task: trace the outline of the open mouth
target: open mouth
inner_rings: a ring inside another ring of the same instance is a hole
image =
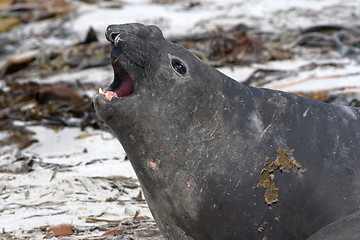
[[[114,80],[105,90],[99,89],[99,94],[105,95],[103,96],[110,101],[114,98],[121,98],[126,97],[134,93],[134,84],[133,80],[130,75],[125,69],[117,58],[114,59],[112,66],[113,64],[114,76]]]

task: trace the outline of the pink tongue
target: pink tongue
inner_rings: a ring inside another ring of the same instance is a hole
[[[134,91],[134,84],[129,74],[128,73],[124,82],[122,82],[120,89],[117,91],[116,92],[117,97],[124,97],[129,95],[133,93]]]

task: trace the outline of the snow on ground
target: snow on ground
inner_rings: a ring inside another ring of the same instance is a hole
[[[157,24],[164,32],[165,37],[180,36],[204,32],[220,26],[227,28],[240,24],[244,24],[262,31],[281,31],[287,29],[305,28],[309,26],[332,23],[337,24],[351,25],[358,18],[360,5],[359,1],[326,0],[318,1],[306,0],[294,1],[280,0],[275,2],[271,0],[223,0],[204,0],[190,8],[190,1],[186,1],[172,4],[154,4],[151,0],[121,1],[122,8],[107,8],[94,4],[88,4],[78,1],[72,1],[78,6],[77,10],[63,26],[59,20],[50,22],[51,26],[57,26],[53,32],[59,32],[59,34],[40,41],[35,40],[29,44],[38,45],[38,44],[61,45],[72,44],[83,39],[89,27],[93,27],[99,35],[101,41],[105,41],[104,31],[109,24],[114,24],[134,22],[140,22],[146,24]],[[49,22],[40,21],[23,26],[15,27],[13,31],[17,37],[26,36],[30,34],[37,35],[49,28]],[[63,28],[69,31],[65,38],[60,34]]]
[[[227,67],[219,68],[220,71],[229,76],[241,82],[245,80],[255,69],[268,69],[294,72],[294,73],[278,81],[272,81],[262,87],[290,92],[310,92],[343,88],[352,89],[353,91],[360,92],[360,74],[359,63],[351,60],[341,59],[342,60],[334,59],[323,61],[316,60],[316,63],[328,64],[340,64],[344,66],[342,68],[334,67],[328,67],[316,68],[305,72],[297,73],[295,71],[299,68],[315,62],[313,61],[305,60],[280,61],[272,61],[265,64],[253,64],[248,67],[239,67],[231,68]]]
[[[75,225],[92,225],[85,222],[86,218],[90,216],[98,216],[110,220],[117,220],[134,216],[136,211],[140,210],[140,215],[152,217],[145,203],[134,205],[130,200],[139,194],[139,188],[131,189],[114,188],[105,178],[129,178],[129,182],[136,184],[136,176],[128,160],[125,160],[125,153],[118,141],[109,133],[101,131],[88,129],[84,131],[76,128],[65,128],[59,131],[40,126],[32,126],[28,129],[35,132],[38,142],[25,149],[20,153],[25,157],[32,158],[35,162],[34,170],[26,174],[18,174],[4,173],[0,174],[1,203],[0,208],[1,215],[0,224],[3,231],[19,233],[24,230],[30,230],[37,227],[62,223],[71,223]],[[9,156],[2,154],[0,162],[6,161]],[[118,201],[124,200],[124,205],[118,205]],[[105,201],[112,198],[117,201]]]

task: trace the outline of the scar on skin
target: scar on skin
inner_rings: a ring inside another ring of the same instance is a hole
[[[187,179],[187,187],[191,187],[191,183],[190,179]]]
[[[302,165],[295,160],[290,154],[295,151],[290,149],[290,153],[285,149],[279,148],[277,151],[279,155],[275,161],[271,161],[269,157],[266,157],[264,166],[260,174],[258,184],[253,188],[258,188],[262,187],[266,189],[264,196],[265,202],[269,205],[279,201],[278,194],[279,194],[279,190],[275,185],[274,181],[275,177],[274,171],[278,169],[285,172],[290,173],[290,169],[296,167],[303,174],[307,172],[306,168],[301,169]]]
[[[154,156],[153,159],[154,160],[148,160],[147,163],[150,168],[152,168],[152,170],[157,171],[158,169],[158,162]]]

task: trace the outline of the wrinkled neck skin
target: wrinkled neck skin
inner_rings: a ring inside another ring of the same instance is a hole
[[[246,87],[225,76],[221,73],[199,62],[196,75],[203,76],[207,74],[208,78],[192,79],[180,83],[179,79],[172,78],[163,73],[161,68],[153,77],[152,81],[159,84],[150,89],[143,90],[130,105],[119,104],[112,114],[118,116],[111,121],[104,119],[111,129],[116,129],[114,133],[123,146],[138,175],[139,179],[146,179],[143,184],[153,184],[167,178],[157,178],[157,174],[175,175],[166,165],[176,163],[177,157],[186,158],[190,161],[193,146],[198,145],[197,152],[215,138],[216,132],[222,131],[223,124],[220,119],[220,115],[224,113],[224,108],[229,101],[238,102],[237,108],[245,108],[244,102],[247,94]],[[241,95],[234,95],[230,92],[226,94],[223,90],[230,87],[245,92]],[[229,118],[233,109],[228,108]],[[225,81],[217,81],[221,78]],[[153,170],[156,163],[156,171]],[[147,180],[152,179],[154,183]]]

